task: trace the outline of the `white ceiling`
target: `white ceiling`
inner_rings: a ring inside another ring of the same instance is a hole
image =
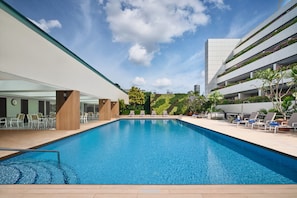
[[[128,97],[127,93],[117,87],[109,80],[73,53],[37,27],[25,18],[9,8],[0,9],[0,96],[7,97],[32,98],[42,100],[55,100],[56,90],[76,90],[80,92],[82,102],[93,103],[98,104],[98,99],[109,99],[114,102],[121,98],[128,104]]]

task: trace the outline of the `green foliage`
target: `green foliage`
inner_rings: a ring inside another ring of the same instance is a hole
[[[119,100],[119,102],[120,114],[122,114],[126,108],[126,106],[124,100],[120,99],[122,100]]]
[[[259,112],[261,114],[267,114],[269,112],[267,110],[263,108],[264,109],[260,109]]]
[[[129,91],[128,93],[129,97],[129,103],[132,105],[143,105],[145,101],[145,96],[143,92],[138,88],[133,86]]]
[[[219,105],[219,102],[223,100],[223,96],[220,92],[216,91],[212,92],[211,94],[209,94],[207,98],[211,105],[209,111],[210,109],[210,113],[211,112],[215,111],[215,108],[218,103]]]
[[[289,105],[288,101],[283,100],[289,93],[291,89],[295,84],[296,83],[287,83],[286,86],[283,82],[285,78],[286,79],[290,77],[293,77],[293,82],[295,82],[295,66],[293,66],[288,72],[286,67],[283,68],[281,67],[275,70],[273,70],[270,68],[256,72],[255,76],[260,79],[262,80],[262,89],[266,95],[270,100],[272,102],[275,109],[282,114],[284,119],[286,119],[286,115],[288,110],[288,105]]]
[[[169,114],[173,115],[174,114],[182,114],[186,111],[187,107],[185,106],[185,102],[184,102],[187,97],[187,94],[152,94],[151,97],[152,98],[151,105],[151,109],[155,110],[157,114],[161,115],[165,109]]]
[[[152,107],[153,109],[158,108],[162,105],[165,104],[166,101],[165,98],[160,98],[162,99],[157,100],[153,106]]]

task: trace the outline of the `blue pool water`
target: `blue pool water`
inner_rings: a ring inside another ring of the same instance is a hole
[[[0,162],[0,183],[55,183],[106,184],[297,184],[297,159],[286,156],[203,128],[175,120],[120,120],[56,142],[41,148],[49,150],[58,150],[61,154],[61,165],[57,164],[57,156],[53,153],[26,153]]]

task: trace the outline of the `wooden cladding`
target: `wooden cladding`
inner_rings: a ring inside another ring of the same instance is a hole
[[[111,114],[112,118],[115,118],[119,117],[119,102],[111,102]]]
[[[110,99],[99,99],[99,120],[110,120],[111,118],[111,103]]]
[[[57,111],[56,118],[56,129],[59,130],[75,130],[80,128],[80,92],[78,91],[57,91],[56,94],[56,113]]]

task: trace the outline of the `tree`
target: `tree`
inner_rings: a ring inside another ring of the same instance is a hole
[[[279,68],[275,70],[273,70],[269,68],[265,70],[258,71],[255,76],[260,79],[262,80],[262,89],[267,97],[269,98],[273,105],[276,110],[283,115],[283,118],[286,119],[286,115],[288,110],[288,108],[283,108],[288,106],[288,104],[283,104],[284,97],[288,96],[288,95],[293,87],[296,86],[297,78],[297,66],[292,66],[289,70],[286,68]],[[284,83],[284,80],[291,78],[291,81],[287,83]]]
[[[190,91],[189,93],[188,91],[188,97],[187,104],[189,111],[195,112],[197,112],[195,111],[200,112],[204,110],[203,108],[206,101],[206,100],[205,96],[201,95],[200,96],[198,92],[194,92]]]
[[[211,112],[215,111],[215,108],[218,103],[223,99],[223,96],[220,92],[216,91],[208,95],[207,99],[208,97],[208,99],[211,104],[210,110]]]
[[[138,88],[133,86],[133,88],[132,86],[128,93],[129,97],[129,103],[135,107],[137,105],[143,105],[145,102],[145,94]]]
[[[120,113],[121,113],[126,109],[126,105],[123,99],[120,99],[119,102]]]

